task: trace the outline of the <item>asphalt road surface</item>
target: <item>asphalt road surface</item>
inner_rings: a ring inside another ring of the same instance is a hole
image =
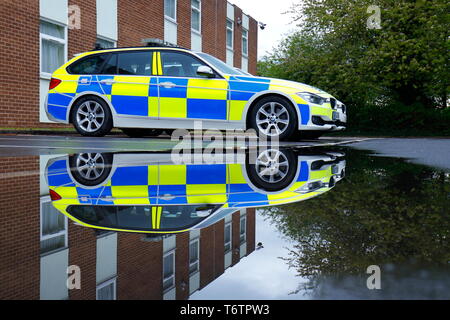
[[[404,158],[413,163],[426,165],[442,169],[450,170],[450,139],[414,138],[404,139],[406,138],[385,138],[383,139],[372,139],[354,143],[350,146],[353,148],[372,151],[376,155],[388,157]]]
[[[170,137],[162,138],[131,138],[112,136],[100,138],[88,138],[75,135],[58,136],[30,135],[0,135],[0,156],[42,155],[49,154],[75,153],[84,152],[160,152],[169,151],[179,143],[179,141],[171,141]],[[357,149],[370,151],[376,155],[389,157],[404,158],[414,163],[421,164],[443,169],[450,169],[450,139],[442,139],[424,138],[416,139],[394,138],[362,138],[350,137],[326,138],[315,140],[292,142],[281,142],[279,146],[298,148],[345,146]],[[256,146],[257,140],[241,141],[234,144],[234,148],[248,148]],[[196,139],[196,146],[207,146],[212,141]]]
[[[54,136],[32,135],[0,135],[0,156],[40,155],[51,154],[91,152],[158,152],[169,151],[174,147],[180,143],[180,141],[173,141],[169,138],[129,138],[113,136],[109,136],[100,138],[92,138],[77,136]],[[352,143],[363,140],[360,138],[322,138],[324,139],[296,142],[281,142],[280,146],[300,148],[323,146],[332,146]],[[256,140],[234,142],[229,148],[247,148],[258,145]],[[197,139],[191,145],[207,147],[212,141]]]

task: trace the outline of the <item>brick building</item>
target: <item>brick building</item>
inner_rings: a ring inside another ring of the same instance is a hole
[[[150,239],[141,234],[121,233],[99,233],[91,229],[75,225],[52,207],[48,194],[48,188],[44,177],[40,174],[47,164],[48,156],[38,157],[0,157],[0,257],[0,299],[186,299],[197,290],[201,290],[237,263],[255,250],[255,210],[251,209],[239,211],[207,228],[162,239]],[[81,290],[68,290],[66,283],[68,277],[67,268],[73,265],[79,266],[81,273]]]
[[[92,50],[96,42],[100,42],[104,47],[115,47],[142,46],[141,41],[146,38],[160,38],[183,47],[212,54],[227,63],[250,73],[256,74],[258,23],[253,18],[243,13],[241,9],[223,0],[20,0],[1,0],[0,5],[0,46],[1,50],[0,69],[0,128],[52,127],[60,126],[49,122],[43,108],[44,99],[48,89],[50,74],[59,66],[78,53]]]

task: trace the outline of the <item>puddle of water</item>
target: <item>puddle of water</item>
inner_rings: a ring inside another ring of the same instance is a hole
[[[450,299],[449,253],[450,173],[393,158],[373,157],[364,152],[340,148],[330,149],[263,151],[241,157],[224,158],[214,164],[207,164],[191,156],[182,164],[175,164],[170,154],[125,153],[119,154],[102,153],[0,158],[0,201],[2,208],[0,255],[2,281],[0,299],[17,299],[282,299]],[[368,290],[368,283],[381,289]],[[71,287],[67,287],[68,267]]]

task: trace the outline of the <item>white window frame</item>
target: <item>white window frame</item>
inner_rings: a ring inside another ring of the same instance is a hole
[[[164,294],[172,290],[176,285],[175,281],[176,281],[175,275],[176,271],[175,258],[176,253],[175,250],[170,250],[172,251],[169,251],[163,255],[163,272],[162,276],[163,292]],[[166,257],[172,255],[173,263],[173,272],[171,276],[165,277],[164,276],[164,262]],[[172,286],[166,289],[164,289],[164,283],[171,278],[173,278],[172,282],[173,282]]]
[[[194,275],[200,271],[200,243],[199,238],[197,238],[192,240],[191,240],[189,244],[189,270],[190,276]],[[190,256],[190,248],[193,243],[197,243],[197,259],[195,262],[191,263]],[[195,272],[191,272],[191,266],[195,264],[197,264],[197,269]]]
[[[46,203],[51,203],[52,201],[50,197],[51,196],[44,196],[40,198],[40,239],[41,243],[42,241],[58,237],[64,235],[64,247],[57,249],[58,250],[64,249],[68,247],[68,221],[67,217],[64,217],[64,230],[61,231],[57,233],[49,235],[43,235],[43,204]],[[47,253],[44,254],[48,254],[48,251]]]
[[[231,251],[232,249],[232,234],[233,229],[232,226],[232,222],[230,221],[225,224],[224,231],[224,245],[225,253],[227,253]],[[225,242],[226,240],[226,230],[229,225],[230,229],[230,238],[229,242]],[[229,244],[229,249],[227,250],[226,248]]]
[[[174,23],[177,24],[177,0],[173,0],[174,2],[174,10],[175,8],[174,13],[175,17],[174,18],[167,15],[166,16],[165,7],[165,1],[167,1],[168,0],[164,0],[164,4],[163,2],[164,8],[164,15],[165,19]]]
[[[191,21],[192,19],[192,11],[197,11],[199,14],[199,30],[192,28],[192,21],[191,24],[191,31],[197,34],[201,35],[202,29],[202,2],[201,0],[197,0],[199,1],[199,8],[195,8],[192,4],[192,0],[191,1]]]
[[[64,63],[68,62],[68,29],[66,25],[47,19],[41,17],[39,21],[40,25],[41,21],[56,25],[64,28],[64,39],[59,38],[44,34],[40,32],[39,44],[40,44],[39,50],[40,62],[40,66],[39,70],[41,79],[50,80],[51,78],[51,74],[46,72],[42,72],[43,60],[42,50],[43,46],[43,40],[52,41],[64,45]]]
[[[113,300],[117,300],[117,277],[115,277],[111,279],[101,283],[96,286],[96,300],[98,300],[98,292],[99,290],[112,284],[114,289]]]
[[[242,37],[242,54],[244,57],[248,57],[249,51],[249,31],[247,29],[243,28]],[[247,51],[245,54],[244,49],[244,39],[246,39],[246,43],[247,45],[246,47]],[[246,37],[244,37],[244,35],[246,32]]]
[[[240,217],[239,231],[240,239],[240,244],[241,244],[245,243],[247,239],[246,234],[247,236],[247,217],[248,216],[244,215]],[[240,232],[242,231],[241,228],[242,221],[245,221],[245,224],[244,233]],[[243,240],[242,238],[243,236]]]
[[[107,41],[113,43],[114,43],[114,44],[113,48],[117,48],[117,41],[103,36],[97,35],[97,39],[96,37],[97,40]]]
[[[226,45],[227,49],[232,50],[234,50],[234,21],[227,19],[226,28]],[[228,45],[227,36],[228,38],[228,31],[231,30],[231,46]],[[231,24],[231,28],[228,26],[228,22],[232,23]]]

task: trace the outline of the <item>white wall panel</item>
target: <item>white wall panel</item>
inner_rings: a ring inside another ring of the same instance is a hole
[[[189,289],[190,295],[192,294],[200,288],[200,272],[198,272],[191,276],[190,275],[189,284]]]
[[[40,122],[44,122],[46,123],[51,122],[48,118],[46,113],[45,110],[45,100],[47,96],[50,82],[50,80],[42,79],[40,79],[40,111],[39,115],[40,119]]]
[[[226,269],[231,266],[232,262],[232,250],[230,251],[229,252],[225,254],[224,261],[224,268]]]
[[[244,57],[242,57],[242,65],[241,69],[246,72],[248,72],[248,58]]]
[[[246,256],[247,252],[247,244],[245,241],[242,245],[241,243],[240,250],[240,258],[244,258],[242,257]]]
[[[173,44],[177,44],[177,24],[167,19],[165,19],[164,24],[164,40]]]
[[[40,300],[59,300],[68,299],[68,293],[67,282],[68,276],[67,272],[68,264],[68,249],[60,251],[40,257]]]
[[[234,10],[234,6],[232,4],[228,3],[227,4],[227,18],[233,21],[234,21],[234,14],[235,14]]]
[[[117,233],[114,233],[97,239],[96,262],[96,278],[97,284],[100,284],[116,276],[117,276]]]
[[[40,16],[44,18],[49,19],[53,21],[58,22],[62,24],[67,25],[68,21],[68,0],[40,0]]]
[[[176,247],[176,236],[174,235],[171,236],[166,238],[164,238],[163,243],[163,252],[166,253],[171,251],[175,249]]]
[[[249,17],[247,15],[243,14],[242,17],[242,27],[247,30],[249,30]]]
[[[118,40],[118,35],[117,0],[97,0],[97,8],[96,6],[97,14],[97,35],[116,41]]]
[[[195,51],[201,52],[202,50],[202,36],[195,32],[191,32],[191,48],[194,52]]]

